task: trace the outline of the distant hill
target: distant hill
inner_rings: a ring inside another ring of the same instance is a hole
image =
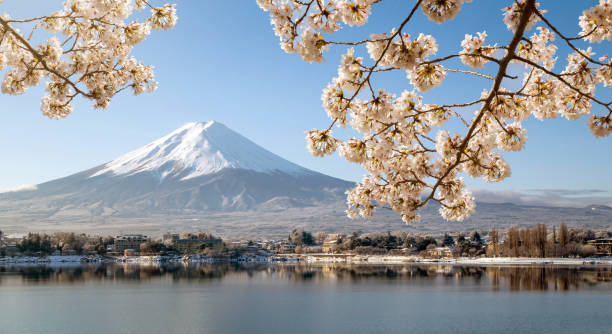
[[[598,211],[612,211],[612,207],[611,207],[604,205],[590,205],[586,207],[587,210]]]

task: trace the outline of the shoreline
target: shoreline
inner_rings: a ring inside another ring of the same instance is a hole
[[[505,257],[489,258],[485,257],[471,258],[467,257],[453,258],[441,258],[435,259],[413,256],[369,255],[339,254],[280,254],[269,256],[251,256],[235,258],[220,258],[195,255],[183,256],[133,256],[129,257],[123,256],[119,257],[99,256],[59,256],[37,257],[6,257],[0,258],[0,266],[11,265],[73,265],[90,263],[147,264],[179,263],[190,264],[217,263],[273,263],[278,264],[283,263],[324,264],[354,264],[365,265],[369,264],[376,265],[416,264],[431,265],[503,265],[522,266],[533,265],[572,265],[583,266],[587,265],[612,266],[612,257],[584,258],[539,258]]]
[[[612,266],[612,258],[608,257],[588,258],[540,258],[502,257],[492,258],[482,257],[472,258],[466,257],[433,259],[416,256],[390,256],[382,255],[378,256],[374,255],[367,256],[351,255],[348,254],[335,256],[333,254],[319,255],[306,255],[306,263],[338,263],[361,264],[429,264],[452,265],[589,265]]]

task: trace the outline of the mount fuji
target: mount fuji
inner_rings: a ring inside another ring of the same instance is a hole
[[[157,176],[161,183],[165,179],[176,179],[183,181],[219,172],[225,169],[241,169],[270,174],[279,172],[294,175],[312,174],[312,172],[288,161],[264,149],[218,122],[210,121],[206,123],[197,122],[189,123],[167,135],[141,148],[126,154],[104,165],[103,168],[89,177],[95,177],[110,173],[117,175],[133,175],[143,172],[147,172]]]
[[[231,211],[315,206],[325,202],[343,200],[345,191],[353,184],[348,182],[321,174],[292,163],[270,152],[222,124],[214,121],[189,123],[141,148],[125,154],[107,163],[79,173],[38,185],[35,190],[0,194],[0,200],[10,200],[22,202],[35,202],[55,211],[80,208],[88,210],[93,216],[111,213],[130,213],[134,215],[156,213],[180,213],[204,211]]]

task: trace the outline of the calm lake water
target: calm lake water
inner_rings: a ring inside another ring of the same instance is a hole
[[[27,267],[0,267],[0,333],[60,333],[64,334],[109,333],[352,333],[612,333],[612,269],[593,267],[542,267],[378,266],[237,265],[232,264],[162,266],[102,265],[64,267],[31,266]]]

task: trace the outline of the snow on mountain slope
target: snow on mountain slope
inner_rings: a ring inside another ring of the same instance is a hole
[[[33,189],[26,191],[0,193],[0,214],[3,207],[12,207],[11,211],[26,215],[36,212],[39,218],[51,221],[64,219],[68,215],[88,215],[96,217],[108,214],[135,217],[144,217],[154,213],[169,215],[183,214],[187,212],[238,211],[270,211],[292,208],[303,208],[345,201],[345,192],[353,183],[325,175],[296,165],[268,151],[221,124],[212,121],[205,123],[190,123],[149,144],[102,165],[58,179],[39,184]]]
[[[116,159],[104,165],[102,169],[89,176],[94,177],[110,173],[117,175],[130,175],[145,172],[152,172],[159,175],[160,181],[169,177],[177,177],[181,180],[186,180],[220,171],[227,168],[244,169],[265,173],[282,172],[292,174],[299,174],[310,173],[310,171],[286,160],[266,150],[220,123],[213,121],[204,123],[200,122],[189,123],[167,135],[141,148],[123,155]]]

